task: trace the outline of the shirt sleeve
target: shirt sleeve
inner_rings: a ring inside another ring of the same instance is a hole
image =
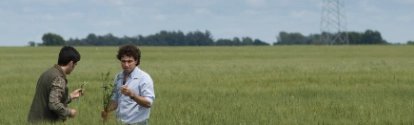
[[[61,100],[65,91],[66,84],[64,79],[62,77],[58,76],[59,77],[54,78],[52,82],[51,91],[49,95],[49,109],[56,113],[57,114],[61,117],[66,117],[70,115],[71,115],[71,111],[69,108],[65,107],[63,103],[61,103]],[[70,98],[70,97],[71,96],[67,97]]]
[[[153,82],[152,78],[148,75],[147,74],[144,78],[142,86],[142,90],[140,91],[143,91],[139,94],[142,94],[140,95],[147,99],[150,102],[151,106],[155,98],[155,95],[153,86]]]
[[[113,88],[114,86],[113,90],[113,94],[111,100],[116,101],[118,101],[119,95],[120,97],[118,90],[118,81],[120,80],[119,73],[115,78],[113,84]]]

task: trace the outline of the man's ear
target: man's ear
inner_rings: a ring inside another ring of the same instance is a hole
[[[69,64],[72,68],[74,64],[74,61],[70,61]]]

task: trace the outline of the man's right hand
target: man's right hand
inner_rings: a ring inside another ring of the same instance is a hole
[[[71,110],[71,116],[69,117],[73,117],[72,118],[76,116],[77,112],[76,110],[72,109]]]
[[[105,110],[102,110],[101,115],[103,119],[107,119],[108,116],[108,112],[105,112]]]

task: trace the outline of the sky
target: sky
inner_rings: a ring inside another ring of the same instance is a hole
[[[161,31],[181,31],[185,33],[197,31],[209,31],[215,40],[220,39],[232,39],[236,37],[249,37],[253,39],[259,39],[268,43],[276,43],[279,32],[300,33],[305,36],[312,34],[321,34],[321,20],[323,0],[0,0],[0,46],[27,46],[30,41],[41,43],[41,37],[46,33],[54,33],[60,35],[66,40],[73,38],[84,39],[89,34],[102,35],[111,34],[117,37],[131,37],[140,35],[145,36],[155,34]],[[390,43],[405,43],[410,40],[414,42],[414,0],[343,0],[344,4],[345,22],[346,27],[345,31],[364,32],[369,29],[380,32],[383,38]]]

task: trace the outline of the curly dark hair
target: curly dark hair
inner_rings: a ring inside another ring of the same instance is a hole
[[[118,51],[118,54],[116,55],[119,61],[124,56],[128,56],[133,57],[136,61],[137,59],[137,63],[136,66],[138,66],[140,64],[141,52],[138,47],[137,47],[132,44],[128,44],[121,46]]]

